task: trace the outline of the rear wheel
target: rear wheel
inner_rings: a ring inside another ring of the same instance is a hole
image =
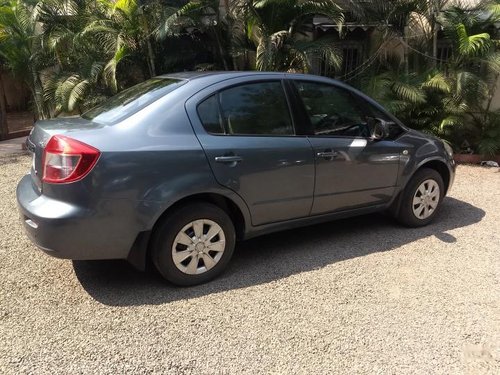
[[[152,256],[154,264],[162,276],[172,283],[183,286],[195,285],[206,282],[214,278],[224,270],[233,254],[235,243],[235,232],[233,223],[225,211],[214,205],[201,202],[187,205],[175,211],[164,219],[157,227],[153,235],[152,250]]]
[[[432,221],[440,208],[441,202],[444,196],[444,184],[441,175],[434,169],[424,168],[417,171],[407,185],[403,193],[400,210],[396,217],[398,221],[407,226],[413,227],[417,227],[426,225]]]

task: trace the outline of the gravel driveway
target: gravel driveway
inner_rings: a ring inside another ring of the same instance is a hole
[[[444,203],[440,216],[435,224],[421,229],[403,229],[383,215],[372,215],[270,235],[239,244],[229,269],[222,277],[208,284],[191,288],[175,288],[165,283],[154,273],[139,273],[122,261],[92,262],[72,262],[48,257],[34,247],[24,235],[15,206],[15,185],[31,164],[27,156],[0,156],[0,373],[14,374],[133,373],[212,373],[461,374],[500,374],[500,174],[497,169],[460,166],[451,196]]]

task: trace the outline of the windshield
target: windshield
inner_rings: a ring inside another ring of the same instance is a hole
[[[128,117],[184,84],[187,81],[168,78],[153,78],[129,88],[119,93],[93,108],[83,114],[82,117],[93,121],[99,123],[108,125],[116,123]]]

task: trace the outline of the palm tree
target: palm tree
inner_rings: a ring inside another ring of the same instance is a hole
[[[430,7],[436,0],[396,0],[392,1],[380,0],[372,0],[367,2],[357,2],[349,1],[350,6],[349,8],[355,19],[364,23],[368,23],[379,24],[382,32],[381,42],[383,43],[391,39],[398,39],[403,46],[403,72],[407,77],[410,73],[409,48],[409,38],[416,34],[420,34],[427,28],[422,26],[422,20],[426,18],[429,13]],[[418,30],[415,34],[414,30]]]
[[[40,3],[30,6],[21,0],[10,0],[3,2],[0,6],[0,55],[6,68],[9,69],[16,78],[24,82],[28,86],[32,93],[35,105],[36,115],[40,118],[46,118],[50,116],[50,113],[44,99],[42,81],[39,73],[46,67],[51,65],[51,58],[46,54],[42,44],[42,36],[37,30],[38,15]]]
[[[411,126],[440,136],[450,141],[458,148],[466,139],[469,144],[477,145],[477,151],[486,154],[496,153],[500,150],[500,132],[499,113],[491,110],[491,105],[500,71],[500,54],[496,52],[494,36],[484,30],[495,30],[489,26],[499,21],[493,12],[490,17],[484,18],[483,8],[473,9],[458,7],[450,7],[441,12],[439,21],[447,38],[452,43],[453,55],[448,61],[441,61],[437,67],[432,57],[425,54],[425,50],[418,53],[427,57],[427,64],[421,67],[421,71],[406,75],[401,73],[404,69],[400,60],[384,60],[366,72],[362,85],[363,89],[383,102],[394,111],[396,115]]]
[[[310,41],[311,25],[313,15],[324,15],[340,25],[343,21],[343,13],[339,6],[332,0],[240,0],[235,2],[232,8],[235,19],[243,20],[240,29],[245,31],[248,39],[254,43],[256,50],[256,61],[255,65],[258,70],[281,71],[291,71],[308,72],[311,67],[311,60],[315,57],[322,57],[326,63],[335,67],[340,67],[341,58],[330,40]]]
[[[38,20],[42,44],[46,53],[52,55],[52,66],[40,72],[43,84],[44,98],[49,105],[53,116],[57,116],[61,113],[81,112],[102,100],[112,92],[107,86],[103,79],[103,71],[110,54],[103,49],[91,36],[82,32],[93,18],[104,17],[103,8],[97,3],[83,0],[74,0],[62,2],[57,0],[45,0],[39,4]]]
[[[227,11],[227,7],[221,11],[220,0],[194,0],[187,3],[174,13],[164,18],[156,31],[157,38],[161,41],[168,37],[177,37],[184,34],[193,36],[198,32],[208,37],[210,45],[214,46],[215,54],[220,64],[226,71],[232,68],[230,52],[231,38],[231,31],[234,21],[231,16]]]
[[[153,35],[161,20],[175,11],[171,8],[162,6],[160,2],[151,1],[140,4],[138,0],[100,0],[104,14],[88,23],[82,33],[90,35],[106,50],[114,52],[104,69],[105,78],[114,92],[118,92],[117,73],[118,66],[126,60],[144,73],[142,77],[152,77],[157,74],[155,60],[156,58],[153,45]]]
[[[152,35],[155,24],[170,8],[163,8],[158,1],[145,2],[141,5],[135,0],[122,0],[118,1],[104,0],[99,2],[84,0],[68,0],[64,2],[57,0],[44,0],[39,16],[45,49],[55,56],[55,67],[43,73],[45,98],[52,104],[53,114],[81,112],[97,104],[123,88],[152,76],[156,75],[155,47]]]
[[[448,70],[453,73],[443,76],[444,80],[448,82],[451,89],[449,101],[461,110],[462,128],[463,136],[473,140],[471,142],[478,145],[478,151],[484,154],[491,154],[500,151],[500,125],[498,113],[490,109],[500,74],[500,53],[496,51],[497,41],[494,26],[500,19],[500,14],[492,12],[485,18],[485,10],[490,9],[493,2],[488,2],[477,8],[451,7],[443,12],[440,21],[448,38],[452,41],[454,48],[453,58],[448,64]],[[447,126],[446,121],[440,127]]]

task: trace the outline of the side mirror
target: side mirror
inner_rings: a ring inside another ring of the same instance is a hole
[[[382,140],[388,136],[389,132],[387,122],[379,118],[369,118],[368,121],[368,125],[370,129],[370,137],[372,141],[378,141]]]

